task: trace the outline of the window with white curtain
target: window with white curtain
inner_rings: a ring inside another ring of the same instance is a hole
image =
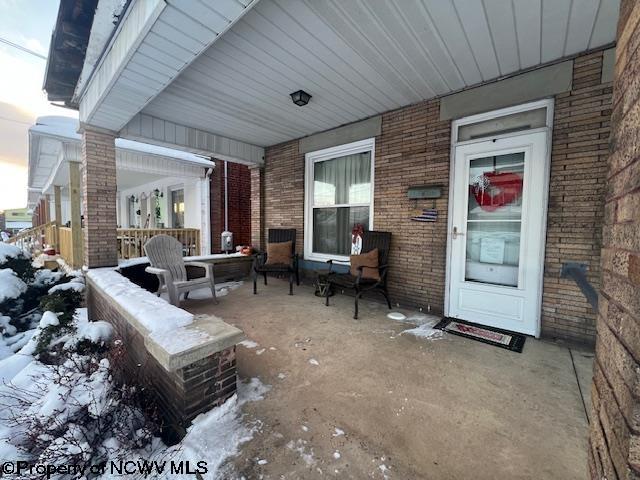
[[[362,225],[364,230],[372,229],[373,209],[374,139],[369,139],[306,154],[305,213],[305,258],[322,261],[332,258],[343,259],[349,256],[352,242],[351,231],[357,224]]]

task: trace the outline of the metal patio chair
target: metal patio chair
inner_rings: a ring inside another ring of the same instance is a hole
[[[300,286],[299,275],[299,260],[296,251],[296,229],[268,229],[268,243],[281,243],[291,241],[292,243],[290,260],[288,264],[267,264],[267,252],[262,252],[255,255],[252,269],[253,275],[253,284],[254,294],[257,294],[257,278],[260,273],[264,278],[264,284],[267,285],[267,274],[288,275],[289,279],[289,294],[293,295],[293,281],[295,277],[296,285]]]
[[[151,265],[144,270],[155,275],[159,278],[158,297],[164,290],[168,292],[170,303],[176,306],[180,305],[180,297],[183,293],[186,301],[190,291],[210,287],[214,303],[218,303],[216,295],[213,264],[193,261],[185,262],[183,256],[183,246],[181,242],[169,235],[155,235],[144,244],[144,249]],[[206,276],[197,278],[189,278],[186,266],[203,268]]]
[[[341,289],[350,289],[355,291],[355,308],[354,319],[358,319],[358,303],[361,296],[365,293],[372,291],[378,291],[383,295],[390,310],[392,308],[387,289],[388,254],[389,254],[392,233],[380,231],[365,231],[362,235],[362,246],[361,253],[366,253],[378,248],[378,268],[380,276],[379,280],[367,278],[363,278],[363,266],[358,267],[358,276],[353,276],[350,272],[346,273],[340,273],[332,271],[333,264],[349,264],[349,262],[344,262],[333,260],[328,260],[329,268],[329,272],[327,280],[329,287],[335,286]],[[329,295],[331,288],[325,289],[325,305],[329,306]]]

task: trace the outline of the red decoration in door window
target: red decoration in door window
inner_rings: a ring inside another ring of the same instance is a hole
[[[470,186],[470,190],[479,206],[485,211],[492,212],[517,200],[522,194],[523,184],[523,180],[521,176],[515,173],[510,173],[486,172],[478,178],[479,179]]]

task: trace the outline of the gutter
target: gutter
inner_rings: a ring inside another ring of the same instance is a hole
[[[124,19],[127,15],[129,11],[129,7],[133,0],[126,0],[126,1],[118,17],[118,20],[106,41],[101,52],[93,66],[92,70],[81,89],[80,92],[74,92],[72,99],[72,103],[79,107],[80,100],[83,96],[86,89],[90,83],[98,67],[102,62],[103,58],[108,50],[109,50],[115,37],[121,26]]]

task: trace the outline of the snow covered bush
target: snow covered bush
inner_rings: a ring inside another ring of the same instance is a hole
[[[55,338],[48,335],[48,354],[37,349],[43,346],[41,338],[52,327],[59,326],[61,316],[49,311],[45,312],[32,339],[14,357],[24,356],[31,359],[27,365],[17,369],[12,364],[13,356],[0,362],[0,370],[14,370],[14,374],[0,390],[0,453],[14,452],[13,458],[22,458],[36,463],[100,465],[110,460],[126,457],[160,442],[156,435],[158,431],[157,412],[144,389],[118,382],[124,356],[122,343],[112,341],[112,327],[106,322],[88,322],[86,309],[78,309],[65,330],[59,330]],[[42,363],[43,358],[57,358],[57,362]]]
[[[30,255],[25,252],[17,246],[1,242],[0,243],[0,269],[8,269],[13,270],[20,279],[26,283],[32,282],[34,278],[35,272]]]
[[[17,247],[0,242],[0,316],[8,318],[8,323],[12,328],[0,328],[0,359],[5,357],[11,349],[7,350],[7,344],[18,346],[24,333],[32,330],[36,327],[42,313],[47,310],[65,313],[67,321],[82,301],[81,293],[84,289],[84,280],[82,276],[72,275],[66,275],[62,272],[56,272],[46,269],[37,269],[32,266],[31,260],[27,254]],[[49,298],[53,293],[58,296],[57,300]],[[19,334],[21,339],[10,338]]]
[[[74,321],[74,313],[83,301],[82,294],[74,290],[71,289],[55,291],[43,297],[40,301],[40,306],[44,313],[40,322],[40,330],[34,337],[37,341],[35,352],[43,363],[51,364],[59,362],[61,350],[65,346],[59,341],[63,338],[75,332],[77,327]]]

